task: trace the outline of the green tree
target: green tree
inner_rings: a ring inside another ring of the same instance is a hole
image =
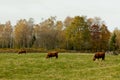
[[[110,51],[115,51],[116,49],[116,34],[114,32],[113,35],[112,35],[109,43]]]
[[[117,49],[119,49],[120,51],[120,30],[117,28],[115,28],[114,32],[116,35],[116,43]]]
[[[67,47],[68,45],[68,49],[81,50],[82,50],[85,49],[83,50],[90,48],[87,46],[90,46],[90,34],[87,23],[85,19],[85,17],[81,16],[83,17],[77,16],[75,16],[72,23],[71,24],[71,25],[66,28],[66,35],[68,43]]]

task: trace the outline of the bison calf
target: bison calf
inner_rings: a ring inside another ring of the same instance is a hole
[[[26,54],[26,50],[21,50],[17,53],[20,54],[24,54],[22,53]]]
[[[55,57],[58,58],[58,52],[56,51],[54,52],[49,52],[46,57],[47,58]]]
[[[93,58],[93,60],[94,62],[97,58],[99,61],[99,58],[102,58],[102,60],[105,60],[105,52],[96,52]]]

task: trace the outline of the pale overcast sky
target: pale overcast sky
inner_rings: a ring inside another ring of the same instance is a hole
[[[88,17],[88,18],[92,17],[92,18],[96,17],[100,17],[105,22],[108,27],[108,28],[110,31],[114,30],[115,27],[118,27],[120,30],[120,0],[0,0],[0,23],[4,23],[9,20],[10,20],[12,24],[14,24],[20,19],[25,19],[34,18],[35,22],[36,23],[40,23],[42,17],[43,18],[45,19],[51,16],[57,16],[57,20],[58,19],[63,21],[67,16],[71,16],[71,17],[80,15],[78,16],[84,15]]]

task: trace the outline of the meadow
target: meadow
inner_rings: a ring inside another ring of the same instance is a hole
[[[113,55],[106,55],[105,61],[98,60],[94,61],[92,60],[93,56],[93,54],[77,53],[59,53],[59,57],[58,59],[54,58],[48,59],[45,58],[46,54],[47,53],[33,53],[25,54],[7,53],[1,53],[0,56],[0,80],[120,80],[120,55],[117,56]]]

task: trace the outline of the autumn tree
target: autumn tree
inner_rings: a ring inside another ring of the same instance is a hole
[[[22,20],[19,20],[15,26],[14,34],[15,46],[21,48],[26,48],[31,47],[32,37],[33,39],[32,35],[33,37],[32,33],[33,29],[33,23],[31,19],[28,21],[24,19],[20,19]]]
[[[57,20],[56,17],[51,17],[47,19],[43,20],[38,24],[34,24],[34,20],[35,19],[31,18],[28,20],[24,19],[20,19],[13,28],[13,26],[12,26],[10,21],[9,21],[4,24],[0,24],[0,47],[3,48],[29,48],[33,47],[37,48],[52,49],[60,48],[65,49],[74,50],[89,51],[87,50],[95,51],[108,50],[108,47],[112,50],[117,47],[117,49],[120,48],[120,39],[119,34],[120,36],[120,31],[117,29],[115,29],[112,36],[111,35],[110,31],[108,30],[106,25],[105,25],[104,21],[100,20],[102,19],[98,17],[91,18],[87,18],[86,16],[77,16],[73,17],[66,17],[64,21]],[[108,46],[108,41],[109,41],[109,45]]]
[[[70,26],[73,21],[73,18],[68,16],[68,17],[65,18],[64,23],[65,28],[66,27]]]
[[[3,48],[4,48],[4,42],[5,40],[3,35],[4,31],[5,24],[4,26],[4,24],[0,24],[0,47]]]
[[[65,48],[65,44],[66,40],[65,35],[63,23],[62,21],[56,21],[55,26],[55,30],[57,35],[56,38],[56,42],[57,46],[55,47],[60,48]]]
[[[28,36],[29,36],[27,41],[28,41],[27,45],[28,43],[28,47],[32,47],[36,39],[35,36],[33,29],[34,25],[34,19],[33,18],[29,18],[29,20],[27,22],[28,32]]]
[[[52,37],[53,35],[50,34],[55,31],[52,31],[54,26],[54,18],[50,17],[52,18],[49,18],[46,20],[37,25],[35,25],[34,30],[35,35],[36,39],[34,46],[37,47],[35,46],[42,48],[46,48],[46,49],[51,47],[50,44],[50,42],[51,44],[53,40]]]
[[[101,34],[100,37],[100,41],[101,39],[100,44],[100,48],[101,50],[105,50],[105,51],[109,49],[109,42],[108,42],[110,38],[111,34],[109,30],[108,30],[106,25],[104,24],[103,24],[100,29]]]
[[[13,40],[12,30],[13,32],[12,26],[10,21],[6,22],[5,24],[1,24],[0,27],[0,44],[1,42],[0,46],[3,48],[11,48],[12,46],[12,41],[13,43],[12,39]]]
[[[35,26],[34,30],[36,38],[35,45],[33,46],[37,46],[41,48],[50,49],[54,49],[59,47],[59,42],[60,44],[61,40],[64,40],[60,38],[63,38],[60,36],[63,36],[59,34],[63,32],[61,32],[63,28],[63,25],[61,21],[56,21],[55,17],[51,17],[49,18],[45,20],[39,24]]]
[[[92,45],[92,51],[98,51],[96,50],[100,49],[100,29],[98,25],[91,25],[93,26],[89,26],[91,27],[89,28],[91,32]]]
[[[92,51],[98,51],[107,50],[108,48],[108,41],[110,37],[110,33],[108,29],[107,30],[107,26],[103,23],[105,22],[103,21],[98,17],[94,17],[96,18],[90,18],[87,20],[88,26],[89,24],[89,29],[91,34],[92,44]]]
[[[4,29],[3,36],[5,40],[5,47],[8,48],[12,48],[13,46],[13,29],[10,21],[9,21],[7,22],[6,23]]]
[[[71,28],[66,28],[70,26],[73,21],[73,18],[68,16],[68,17],[65,18],[64,23],[64,28],[65,26],[64,32],[66,37],[64,38],[66,47],[64,48],[68,49],[72,49],[72,44],[73,46],[72,41],[72,40],[67,38],[71,37],[70,36],[69,29]]]
[[[55,25],[55,29],[58,31],[62,31],[63,29],[63,22],[61,21],[57,21]]]

